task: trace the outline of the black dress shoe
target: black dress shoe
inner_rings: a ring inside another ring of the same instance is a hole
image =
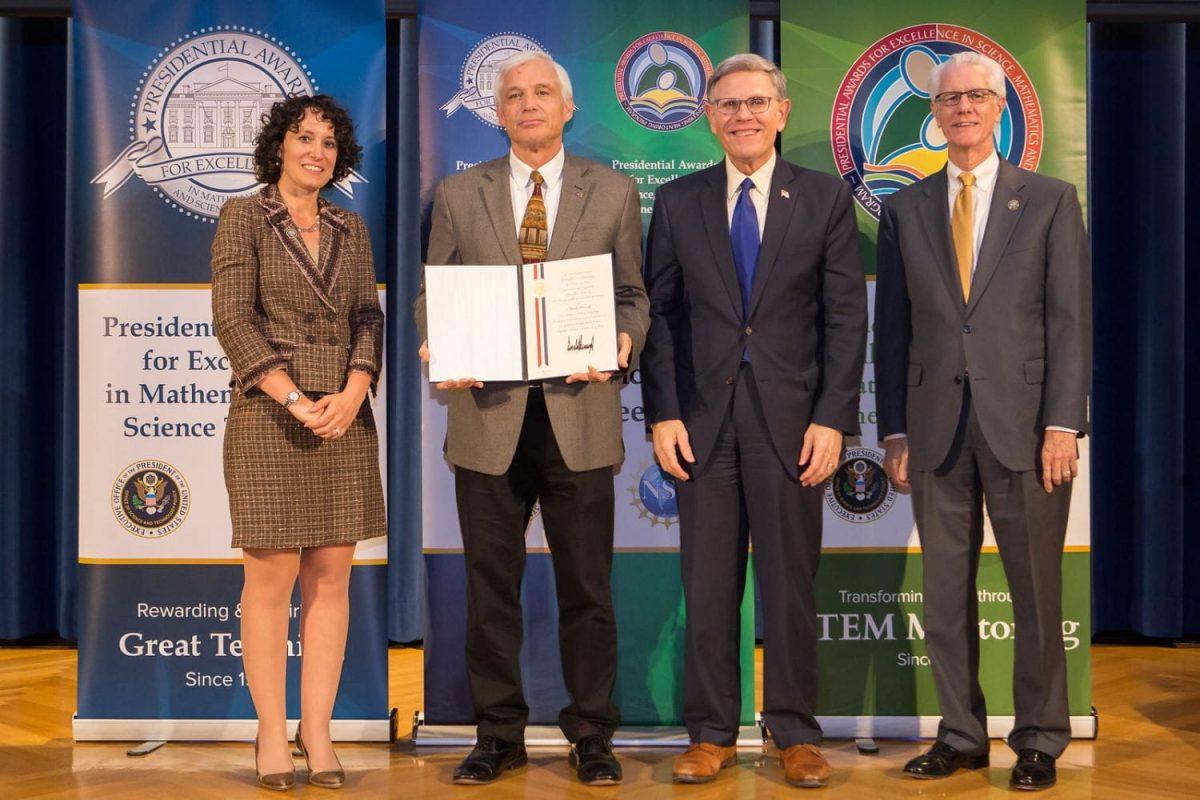
[[[473,750],[456,768],[453,775],[453,783],[458,784],[484,784],[492,782],[501,776],[503,772],[525,766],[527,762],[527,754],[524,744],[505,741],[493,736],[481,736]]]
[[[599,786],[620,784],[623,776],[621,766],[613,754],[609,741],[599,734],[592,734],[583,737],[573,744],[569,757],[569,764],[576,769],[579,780],[586,785]]]
[[[1056,779],[1055,757],[1031,748],[1027,748],[1018,751],[1018,760],[1011,773],[1010,786],[1017,789],[1028,790],[1041,790],[1055,785]]]
[[[989,765],[989,751],[975,754],[966,754],[941,741],[937,741],[929,751],[909,761],[904,768],[904,772],[909,776],[920,779],[933,779],[947,777],[961,768],[978,769]]]

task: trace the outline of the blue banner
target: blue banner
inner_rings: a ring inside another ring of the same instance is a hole
[[[544,51],[567,69],[577,109],[565,132],[566,149],[631,175],[639,185],[644,223],[648,223],[657,185],[715,163],[722,155],[703,115],[704,92],[712,69],[724,57],[748,50],[749,22],[746,0],[678,0],[649,4],[634,0],[581,4],[540,1],[522,4],[520,15],[507,6],[476,0],[457,3],[424,3],[420,9],[419,73],[421,97],[422,206],[427,215],[434,187],[443,177],[505,154],[509,144],[496,116],[494,96],[498,66],[507,58],[524,51]],[[646,432],[637,370],[622,391],[625,461],[614,472],[617,497],[613,589],[618,631],[618,675],[614,695],[626,726],[676,726],[682,722],[682,655],[684,627],[678,553],[678,516],[673,484],[655,465]],[[465,575],[451,471],[442,453],[446,408],[435,389],[426,390],[423,405],[423,532],[429,596],[425,645],[425,724],[457,727],[474,722],[465,669]],[[529,530],[522,597],[525,627],[522,667],[531,725],[554,725],[568,697],[561,675],[553,568],[537,514]],[[743,723],[753,723],[753,599],[743,612]]]
[[[210,248],[220,207],[228,200],[258,192],[252,153],[263,114],[287,95],[331,94],[349,110],[364,154],[359,168],[325,193],[331,201],[362,214],[373,240],[378,278],[382,274],[385,232],[385,24],[382,0],[306,0],[289,4],[219,0],[178,2],[80,0],[73,5],[70,255],[79,284],[79,555],[80,567],[77,739],[253,738],[254,713],[241,671],[239,632],[240,552],[233,548],[221,453],[229,391],[229,364],[216,339],[211,317]],[[382,538],[359,543],[351,579],[352,616],[344,677],[334,711],[333,736],[342,739],[387,739],[386,541]],[[298,717],[299,607],[295,601],[289,643],[289,718]],[[383,393],[374,401],[381,441],[386,441]]]

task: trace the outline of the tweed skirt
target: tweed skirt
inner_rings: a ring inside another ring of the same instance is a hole
[[[232,546],[245,548],[290,549],[353,542],[386,534],[386,519],[379,465],[379,447],[376,427],[369,400],[364,402],[354,423],[340,438],[330,441],[320,439],[271,398],[257,391],[247,394],[235,393],[229,410],[223,446],[225,482],[229,498],[233,532]]]

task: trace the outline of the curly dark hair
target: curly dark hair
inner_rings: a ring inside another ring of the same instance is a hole
[[[280,154],[284,137],[289,130],[295,132],[306,111],[311,109],[332,125],[337,146],[337,157],[328,186],[346,177],[360,163],[362,150],[355,137],[353,122],[348,113],[330,95],[318,94],[313,96],[294,95],[275,103],[268,114],[263,115],[261,128],[255,140],[254,158],[256,178],[262,183],[271,184],[277,183],[281,175],[282,164]]]

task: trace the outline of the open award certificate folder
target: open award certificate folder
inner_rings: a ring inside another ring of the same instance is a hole
[[[587,373],[589,365],[601,371],[617,370],[617,339],[611,253],[601,255],[519,265],[425,265],[425,287],[430,358],[429,373],[431,382],[469,378],[481,381],[525,381]]]

